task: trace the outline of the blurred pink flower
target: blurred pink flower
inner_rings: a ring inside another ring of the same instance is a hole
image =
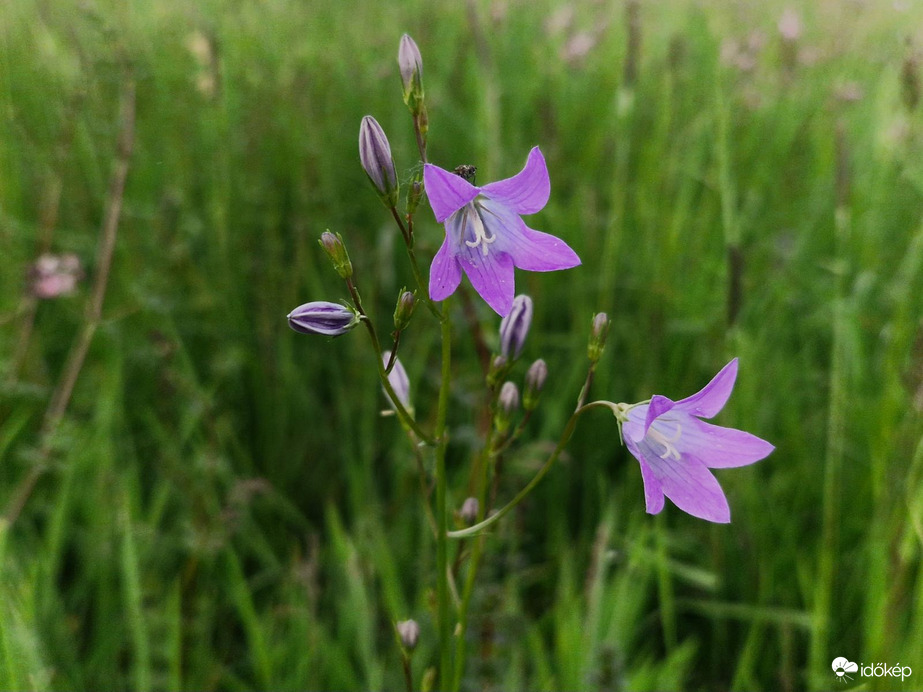
[[[57,255],[46,253],[41,255],[31,267],[29,274],[31,293],[39,299],[48,299],[71,294],[76,290],[77,283],[84,276],[79,258],[74,254]]]

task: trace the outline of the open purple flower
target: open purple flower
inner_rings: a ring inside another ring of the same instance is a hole
[[[709,469],[745,466],[763,459],[773,451],[773,445],[747,432],[705,423],[700,419],[714,417],[723,407],[731,394],[737,374],[738,362],[736,358],[729,363],[698,393],[676,402],[657,394],[648,403],[631,407],[618,405],[625,443],[640,464],[648,513],[657,514],[663,509],[665,495],[684,512],[709,521],[727,524],[730,520],[730,510],[724,493]]]
[[[550,182],[544,157],[536,146],[531,150],[524,169],[515,176],[480,187],[473,185],[460,176],[430,164],[424,166],[425,189],[438,222],[445,223],[446,237],[431,266],[429,292],[434,301],[444,300],[457,289],[463,270],[481,297],[501,316],[506,316],[512,307],[514,292],[514,267],[530,271],[552,271],[574,267],[581,263],[575,252],[559,238],[527,227],[519,215],[536,213],[546,205],[550,192]]]

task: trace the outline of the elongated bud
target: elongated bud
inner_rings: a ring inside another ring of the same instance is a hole
[[[532,411],[537,407],[548,373],[547,365],[543,359],[538,359],[532,364],[527,372],[525,380],[525,386],[523,396],[523,408],[527,411]]]
[[[408,34],[404,34],[400,40],[398,60],[403,89],[403,100],[412,112],[416,113],[424,98],[422,79],[422,58],[419,50],[415,42]]]
[[[387,376],[387,379],[404,408],[409,410],[411,408],[410,403],[410,387],[409,378],[406,371],[399,358],[396,358],[391,371]],[[387,367],[391,356],[391,351],[385,351],[382,355],[383,364]],[[391,398],[385,389],[386,397]]]
[[[420,628],[418,624],[415,620],[409,620],[397,622],[395,626],[403,648],[409,651],[413,651],[417,645],[420,633]]]
[[[511,310],[501,321],[500,330],[500,354],[512,361],[519,357],[531,325],[533,314],[533,302],[529,296],[522,294],[514,298]]]
[[[502,387],[498,399],[498,406],[495,417],[495,424],[498,430],[502,432],[506,430],[509,426],[512,415],[519,409],[520,397],[518,387],[512,381],[506,381]]]
[[[401,332],[407,325],[412,315],[415,305],[415,298],[413,293],[403,290],[398,299],[394,313],[394,322],[396,331]]]
[[[347,279],[352,277],[353,271],[352,265],[342,238],[339,234],[335,235],[328,230],[323,233],[318,242],[330,259],[336,271],[341,278]]]
[[[372,116],[366,116],[362,119],[359,138],[359,151],[361,164],[367,175],[386,206],[391,208],[396,206],[399,189],[395,168],[388,140],[382,128]]]
[[[588,347],[588,358],[593,363],[598,362],[604,350],[607,336],[610,326],[610,322],[606,314],[601,312],[594,316],[592,324],[592,329]]]
[[[479,502],[477,498],[473,497],[468,497],[464,502],[459,512],[459,519],[467,525],[473,524],[477,519],[479,511]]]
[[[297,332],[330,336],[338,336],[344,334],[354,328],[359,322],[358,316],[352,309],[339,304],[323,301],[315,301],[301,305],[288,315],[289,326]]]

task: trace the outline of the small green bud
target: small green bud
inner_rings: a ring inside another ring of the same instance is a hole
[[[502,355],[498,355],[493,358],[487,376],[487,382],[491,388],[496,386],[506,374],[509,367],[509,363],[506,357]]]
[[[346,279],[351,278],[353,274],[353,269],[344,242],[339,234],[335,235],[328,230],[323,233],[318,241],[320,245],[331,260],[336,271],[341,278]]]
[[[611,324],[606,314],[601,312],[594,316],[592,324],[592,329],[589,341],[588,350],[588,358],[593,363],[598,362],[604,350],[607,336]]]
[[[526,411],[532,411],[537,407],[542,389],[543,389],[548,372],[547,365],[543,359],[537,359],[530,367],[526,374],[523,398],[523,406]]]
[[[407,196],[407,206],[406,213],[409,216],[414,214],[423,196],[424,188],[422,181],[417,173],[409,186]]]
[[[412,315],[415,305],[415,299],[414,294],[406,290],[402,290],[397,302],[394,313],[394,321],[395,329],[399,332],[406,328]]]

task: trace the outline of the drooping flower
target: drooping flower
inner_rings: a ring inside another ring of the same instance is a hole
[[[326,301],[316,301],[300,305],[288,315],[289,326],[294,330],[302,333],[326,335],[335,337],[344,334],[353,328],[359,323],[359,319],[355,312],[346,306]]]
[[[387,376],[388,381],[397,396],[399,401],[405,409],[411,410],[410,395],[410,384],[408,375],[399,358],[395,357],[392,369]],[[382,358],[383,363],[387,366],[391,359],[391,350],[383,351]],[[385,397],[390,400],[390,396],[385,389]]]
[[[773,452],[773,445],[747,432],[706,423],[700,419],[714,417],[722,409],[732,392],[738,369],[738,362],[736,358],[729,363],[698,393],[676,402],[657,394],[648,403],[632,406],[617,404],[625,444],[640,464],[648,513],[658,514],[664,506],[664,497],[668,497],[680,509],[694,516],[717,523],[729,523],[730,510],[724,493],[709,469],[739,467],[761,460]]]
[[[551,271],[570,268],[580,264],[580,259],[570,247],[557,237],[528,228],[519,216],[536,213],[546,205],[550,192],[550,182],[544,157],[537,146],[531,150],[524,169],[513,177],[478,187],[460,176],[430,164],[424,166],[425,189],[437,221],[445,224],[446,238],[431,265],[429,291],[433,301],[442,301],[455,291],[461,280],[463,270],[477,292],[498,314],[505,317],[511,310],[514,294],[514,267],[530,271]]]

